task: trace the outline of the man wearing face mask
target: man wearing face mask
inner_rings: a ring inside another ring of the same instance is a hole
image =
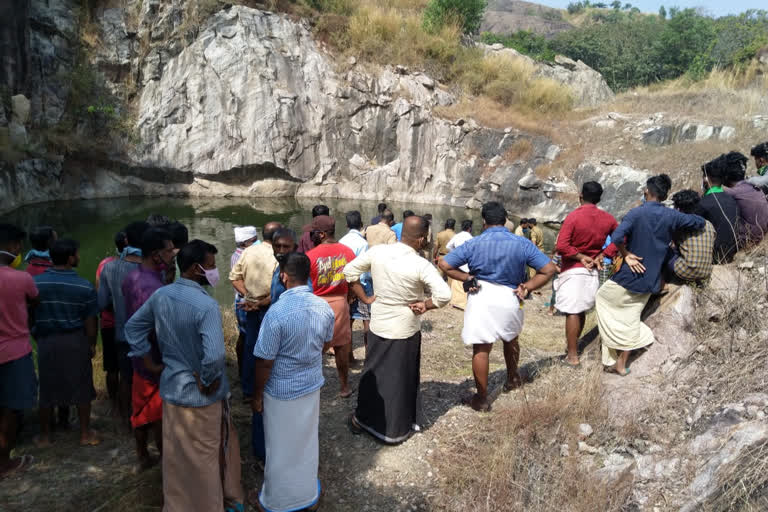
[[[165,228],[155,227],[144,232],[141,244],[142,256],[142,264],[126,276],[122,284],[122,290],[125,300],[128,319],[159,289],[165,284],[163,273],[166,268],[174,268],[176,251],[171,240],[171,234]],[[133,357],[132,410],[131,422],[134,432],[140,469],[147,469],[153,465],[148,450],[148,433],[152,430],[158,450],[162,454],[162,401],[159,394],[159,377],[147,369],[141,357]],[[160,365],[162,361],[155,333],[151,332],[149,338],[151,346],[151,356],[155,364]]]
[[[760,188],[765,192],[768,188],[768,142],[764,142],[752,148],[750,153],[754,160],[758,175],[747,180],[751,184]]]
[[[164,508],[166,512],[197,510],[220,510],[245,502],[241,481],[241,464],[238,438],[230,416],[229,387],[226,371],[225,343],[218,302],[204,290],[203,286],[215,286],[220,281],[216,264],[217,247],[200,240],[192,240],[176,255],[182,275],[173,283],[158,289],[131,318],[125,326],[126,337],[132,348],[131,357],[143,357],[145,368],[159,376],[159,391],[163,401],[162,414],[163,452],[162,461]],[[158,365],[152,357],[151,332],[155,332],[163,364]]]
[[[11,450],[15,447],[18,412],[35,407],[37,400],[37,381],[32,354],[28,321],[28,308],[33,307],[39,302],[39,295],[32,276],[25,272],[16,270],[22,263],[21,250],[26,234],[16,226],[8,224],[0,224],[0,282],[4,283],[0,289],[0,479],[14,471],[23,470],[35,461],[29,454],[10,458]]]

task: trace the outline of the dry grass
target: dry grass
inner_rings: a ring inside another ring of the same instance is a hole
[[[530,158],[533,148],[533,146],[529,138],[519,138],[513,143],[502,156],[505,161],[510,162],[514,162],[520,160],[526,160]]]
[[[529,133],[551,137],[557,133],[560,122],[556,119],[545,114],[540,115],[515,107],[507,107],[487,97],[482,96],[473,98],[463,98],[459,103],[446,107],[435,107],[432,112],[438,116],[447,119],[471,118],[481,125],[492,128],[498,129],[515,128]]]

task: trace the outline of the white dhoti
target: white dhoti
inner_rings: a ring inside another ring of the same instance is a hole
[[[520,302],[513,288],[480,280],[480,290],[474,294],[469,294],[465,311],[462,338],[465,345],[490,344],[500,340],[508,343],[518,337],[522,330],[524,321],[524,317]]]
[[[630,351],[645,347],[653,343],[655,339],[651,329],[641,321],[642,312],[650,297],[649,293],[642,294],[631,292],[610,279],[599,290],[596,300],[598,325],[602,344],[602,363],[606,366],[616,365],[618,355],[616,351]]]
[[[578,314],[591,310],[595,305],[595,298],[599,288],[599,274],[596,269],[590,270],[583,267],[575,267],[559,274],[553,283],[553,287],[556,294],[556,301],[555,306],[558,311],[567,314]]]
[[[264,474],[264,482],[259,498],[262,507],[268,512],[282,512],[302,510],[317,503],[320,495],[320,483],[318,479],[319,447],[318,429],[319,425],[320,389],[293,400],[279,400],[264,392],[264,410],[263,415],[266,451],[266,462]]]

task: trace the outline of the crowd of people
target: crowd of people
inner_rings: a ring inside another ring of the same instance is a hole
[[[753,149],[759,179],[746,179],[747,157],[733,151],[702,165],[702,195],[691,189],[677,191],[666,206],[672,182],[665,174],[648,178],[640,203],[620,221],[598,207],[604,188],[594,180],[581,185],[580,204],[563,222],[552,257],[543,253],[544,235],[533,217],[515,226],[502,203],[488,202],[481,207],[482,231],[473,237],[473,221],[449,219],[434,237],[431,217],[406,210],[399,222],[383,202],[366,229],[360,211],[345,212],[347,231],[337,242],[336,222],[327,205],[316,205],[300,236],[275,220],[262,226],[262,238],[255,226],[237,226],[228,276],[238,325],[237,365],[243,400],[252,406],[252,453],[264,471],[264,483],[254,499],[262,511],[315,510],[320,496],[318,430],[324,354],[332,352],[339,379],[338,397],[346,400],[354,394],[348,371],[353,364],[352,329],[355,320],[362,321],[365,355],[354,411],[347,420],[352,434],[366,433],[384,444],[402,443],[418,430],[422,314],[450,304],[464,311],[462,342],[472,348],[472,370],[477,391],[463,402],[477,411],[489,411],[489,355],[495,343],[501,340],[507,371],[504,392],[520,387],[518,338],[524,326],[524,303],[532,292],[553,281],[553,307],[566,316],[564,366],[579,368],[578,342],[589,310],[596,308],[605,371],[628,375],[630,354],[654,342],[653,332],[640,320],[646,302],[667,283],[704,283],[715,265],[730,262],[737,251],[759,243],[768,228],[768,201],[760,188],[768,166],[768,142]],[[34,461],[29,455],[11,457],[21,412],[38,406],[41,432],[34,442],[42,448],[54,442],[52,427],[68,421],[70,407],[77,407],[81,446],[99,445],[101,436],[90,427],[91,403],[95,397],[92,362],[100,328],[107,389],[115,413],[133,434],[140,469],[157,464],[148,447],[151,436],[162,462],[164,510],[244,510],[239,438],[232,420],[224,335],[219,304],[205,289],[218,286],[217,247],[202,240],[189,240],[187,228],[159,214],[130,224],[113,237],[117,253],[99,264],[94,285],[76,273],[80,258],[78,241],[58,238],[54,228],[40,225],[28,235],[32,249],[22,258],[26,234],[14,224],[0,225],[0,476],[26,468]],[[37,371],[29,337],[36,341]]]

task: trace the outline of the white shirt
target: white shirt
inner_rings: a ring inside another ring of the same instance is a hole
[[[371,307],[371,331],[382,338],[391,339],[406,339],[421,329],[421,318],[410,310],[409,304],[425,300],[425,288],[430,289],[433,304],[439,308],[450,302],[451,294],[449,286],[444,282],[437,270],[428,260],[422,257],[411,247],[402,243],[375,246],[355,259],[345,267],[344,273],[349,284],[358,281],[363,273],[371,271],[376,298]]]
[[[463,244],[467,241],[473,238],[470,232],[466,231],[462,231],[458,233],[447,243],[446,248],[449,252],[457,248]],[[469,272],[469,268],[467,264],[460,266],[460,270],[467,273]]]
[[[343,244],[350,248],[354,253],[356,257],[368,250],[369,246],[367,241],[360,231],[352,229],[343,237],[339,241],[339,243]]]

